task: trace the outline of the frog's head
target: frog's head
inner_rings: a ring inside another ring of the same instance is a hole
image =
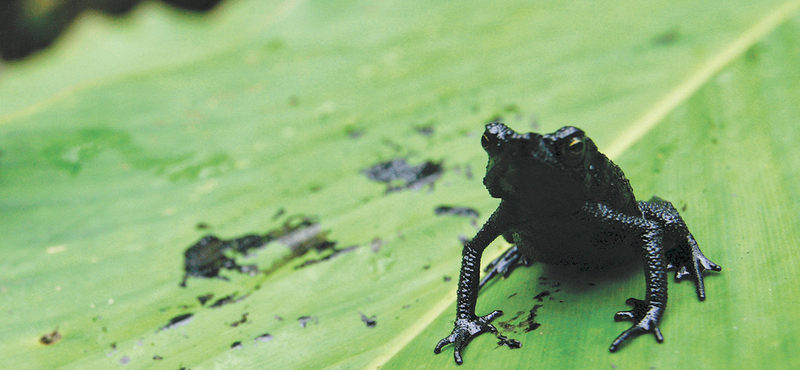
[[[514,199],[539,203],[555,204],[566,201],[582,199],[591,182],[591,159],[597,152],[596,146],[580,129],[570,126],[564,127],[553,133],[544,135],[534,133],[518,134],[500,122],[496,121],[486,125],[486,129],[481,139],[481,143],[489,158],[484,184],[494,198]]]

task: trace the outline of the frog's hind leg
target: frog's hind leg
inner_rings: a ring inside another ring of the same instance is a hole
[[[500,257],[494,260],[487,265],[485,269],[486,274],[480,282],[478,287],[481,288],[489,281],[496,276],[502,274],[504,278],[507,278],[515,268],[521,265],[530,266],[530,262],[525,257],[519,249],[517,245],[514,245],[503,253]]]
[[[677,211],[671,203],[660,198],[654,197],[646,202],[639,202],[639,206],[646,218],[659,222],[664,226],[666,233],[665,238],[674,242],[675,247],[667,250],[665,254],[668,264],[668,269],[677,269],[675,278],[679,281],[689,276],[694,280],[698,297],[701,301],[706,298],[703,277],[703,272],[707,270],[716,271],[721,271],[721,267],[704,256],[693,236]]]

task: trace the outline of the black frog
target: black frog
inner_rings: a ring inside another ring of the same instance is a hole
[[[629,298],[626,303],[633,309],[615,314],[616,321],[634,321],[633,325],[611,342],[610,351],[615,352],[626,341],[644,333],[652,333],[659,343],[664,340],[658,326],[667,304],[667,270],[676,269],[676,280],[691,277],[695,282],[698,299],[705,300],[703,277],[704,270],[720,271],[721,267],[704,256],[680,215],[671,203],[656,197],[648,201],[637,201],[630,185],[620,168],[599,151],[593,142],[580,129],[568,126],[546,136],[534,133],[518,134],[498,121],[487,124],[481,142],[489,157],[484,183],[492,197],[501,198],[501,203],[473,239],[464,246],[458,291],[457,312],[454,331],[436,345],[434,352],[438,354],[445,345],[453,343],[455,363],[462,364],[461,352],[472,338],[487,332],[498,333],[490,322],[501,315],[503,311],[494,311],[484,316],[476,316],[475,309],[479,289],[492,278],[499,275],[507,276],[518,266],[538,261],[546,264],[603,267],[628,264],[638,259],[643,260],[647,288],[644,300]],[[480,256],[488,244],[501,235],[514,246],[487,266],[485,279],[479,281]],[[517,341],[505,339],[507,344],[520,345]]]

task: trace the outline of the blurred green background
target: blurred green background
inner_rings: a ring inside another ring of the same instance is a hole
[[[707,301],[698,302],[691,283],[670,284],[670,301],[662,327],[663,345],[644,335],[613,355],[607,346],[626,326],[611,319],[629,296],[644,296],[642,270],[602,277],[534,265],[482,290],[477,313],[505,310],[503,334],[523,342],[522,349],[499,348],[488,334],[475,339],[464,353],[464,368],[696,368],[703,369],[798,368],[800,289],[794,280],[798,273],[800,154],[800,68],[800,1],[654,2],[601,3],[588,1],[336,2],[227,0],[202,13],[157,1],[144,1],[113,12],[92,2],[28,2],[43,15],[74,5],[53,45],[28,53],[3,51],[0,79],[0,349],[2,367],[18,369],[248,369],[455,368],[450,347],[433,356],[433,345],[451,331],[462,244],[498,206],[481,184],[486,158],[478,143],[485,123],[498,115],[516,131],[550,132],[565,124],[579,126],[622,167],[641,200],[656,194],[675,203],[707,256],[724,267],[706,279]],[[245,255],[228,253],[239,264],[256,264],[263,273],[253,276],[223,269],[228,280],[191,278],[183,289],[183,252],[208,233],[226,239],[278,230],[299,214],[315,218],[316,236],[349,251],[298,269],[304,262],[329,257],[331,249],[296,256],[283,240]],[[432,186],[390,192],[361,173],[365,168],[400,157],[412,165],[441,161],[443,170]],[[437,205],[471,206],[481,214],[477,219],[434,215]],[[533,306],[539,304],[536,331],[515,330]],[[7,7],[0,27],[3,45],[22,41],[9,38]],[[486,249],[485,263],[509,246],[499,240]],[[192,313],[190,322],[161,331],[173,318]],[[230,303],[213,308],[197,299],[210,295],[213,302],[231,296]],[[57,330],[61,339],[44,345],[41,337]],[[534,299],[547,289],[553,299]],[[361,317],[376,319],[372,328]]]

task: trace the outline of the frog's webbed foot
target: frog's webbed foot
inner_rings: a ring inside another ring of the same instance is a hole
[[[681,281],[689,275],[695,283],[696,290],[699,300],[704,300],[706,296],[705,291],[703,273],[707,270],[719,272],[723,268],[704,256],[697,245],[697,243],[690,233],[687,239],[687,243],[668,251],[666,255],[668,262],[668,269],[677,269],[675,276],[676,281]]]
[[[624,342],[635,337],[645,333],[652,333],[659,343],[663,342],[663,336],[658,326],[663,309],[662,307],[650,305],[645,301],[634,298],[630,298],[625,302],[634,308],[629,311],[621,311],[616,313],[615,317],[615,321],[632,321],[636,324],[619,335],[612,343],[609,349],[612,352],[617,351]]]
[[[496,276],[502,274],[505,279],[514,271],[512,270],[521,265],[530,266],[530,262],[523,256],[517,245],[514,245],[503,253],[500,257],[494,260],[487,265],[485,269],[486,274],[480,282],[479,285],[479,289],[483,287],[486,283]]]
[[[490,322],[503,314],[502,311],[494,311],[487,315],[470,319],[457,319],[455,322],[455,327],[449,336],[439,341],[434,349],[434,354],[439,354],[442,348],[448,344],[454,344],[454,356],[455,362],[459,365],[463,363],[461,352],[474,337],[487,332],[497,333],[497,330]],[[514,340],[508,340],[516,345],[520,343]]]

